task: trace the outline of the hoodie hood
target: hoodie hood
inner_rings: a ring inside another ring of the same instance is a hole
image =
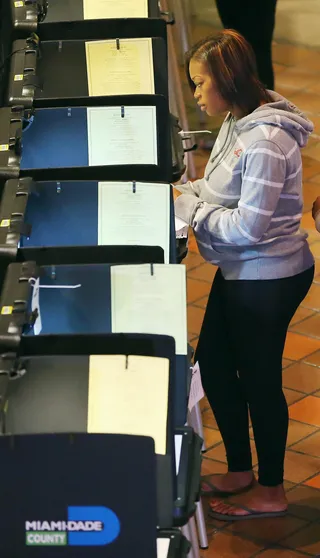
[[[264,104],[251,113],[247,116],[238,120],[235,127],[239,134],[246,130],[251,129],[257,126],[269,125],[283,129],[291,135],[297,142],[300,148],[304,147],[307,143],[308,139],[314,128],[313,123],[308,119],[304,113],[288,100],[280,95],[272,91],[268,91],[273,100],[272,102]]]

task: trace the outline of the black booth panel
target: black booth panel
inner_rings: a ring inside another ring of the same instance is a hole
[[[42,89],[37,88],[35,94],[37,98],[80,97],[84,97],[88,96],[88,83],[86,59],[85,42],[77,41],[51,42],[49,41],[41,43],[41,55],[37,62],[37,74],[41,82]]]
[[[56,358],[48,357],[35,358],[27,364],[26,373],[21,379],[10,382],[8,396],[8,407],[6,417],[6,433],[11,434],[28,434],[60,432],[87,432],[88,396],[88,375],[89,357],[83,356],[65,356]]]
[[[30,558],[36,556],[40,558],[54,558],[59,555],[69,558],[101,557],[106,558],[121,558],[132,555],[156,558],[156,486],[154,444],[150,438],[130,436],[108,435],[62,435],[2,437],[0,441],[1,465],[6,482],[1,485],[0,492],[2,504],[6,510],[0,526],[0,554],[7,558]],[[32,522],[101,521],[102,532],[69,531],[62,525],[58,530],[65,535],[62,546],[47,545],[34,546],[34,536],[30,538],[30,533],[37,530],[39,526],[32,527]],[[130,468],[127,461],[130,455]]]
[[[51,0],[49,4],[46,16],[44,21],[44,25],[47,23],[67,21],[74,22],[81,20],[83,20],[83,0]],[[41,23],[40,26],[41,29]]]
[[[49,4],[47,14],[42,24],[39,25],[40,30],[41,32],[41,27],[45,26],[47,22],[48,23],[69,21],[72,22],[76,22],[84,19],[84,15],[83,0],[53,0]],[[148,0],[148,17],[159,17],[159,11],[158,4],[157,0]]]

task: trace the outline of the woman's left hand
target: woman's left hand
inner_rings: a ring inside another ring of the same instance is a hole
[[[315,220],[317,214],[320,212],[320,196],[318,196],[314,202],[313,204],[312,211],[312,216]]]

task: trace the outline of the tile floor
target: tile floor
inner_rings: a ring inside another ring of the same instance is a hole
[[[292,321],[287,339],[283,364],[284,386],[290,413],[290,428],[285,466],[285,478],[290,504],[290,513],[286,518],[241,522],[230,525],[208,519],[207,524],[210,548],[202,553],[202,558],[246,558],[258,556],[265,558],[294,558],[320,555],[320,235],[315,231],[311,214],[312,201],[320,192],[320,51],[283,44],[274,44],[274,64],[276,76],[276,90],[300,106],[315,123],[315,130],[308,147],[303,151],[305,200],[303,227],[309,231],[309,241],[316,260],[316,275],[310,292]],[[215,271],[215,267],[205,263],[197,251],[195,240],[190,238],[189,253],[185,261],[188,271],[188,318],[190,343],[195,347],[197,342],[207,298]],[[205,436],[207,447],[203,462],[203,476],[226,471],[224,448],[213,416],[205,399],[202,403]],[[208,151],[199,150],[195,156],[197,171],[200,178],[208,156]],[[186,102],[191,120],[196,117],[191,97],[186,91]],[[195,28],[197,37],[202,34],[202,28]],[[212,127],[217,128],[219,123],[214,122]]]

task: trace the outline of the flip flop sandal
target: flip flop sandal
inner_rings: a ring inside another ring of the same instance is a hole
[[[281,511],[277,512],[260,512],[256,511],[244,506],[239,506],[235,505],[234,508],[243,510],[249,513],[244,515],[226,514],[222,514],[214,511],[210,508],[209,515],[213,518],[222,521],[232,522],[236,521],[257,519],[278,517],[282,517],[287,516],[288,510]]]
[[[236,495],[244,493],[250,490],[254,484],[255,482],[255,478],[253,478],[249,485],[246,486],[240,489],[233,491],[223,491],[217,487],[210,481],[206,479],[203,480],[201,484],[201,495],[204,496],[209,496],[216,495],[225,496]],[[204,485],[207,485],[209,488],[209,490],[204,489]],[[213,475],[216,476],[221,476],[219,475]]]

